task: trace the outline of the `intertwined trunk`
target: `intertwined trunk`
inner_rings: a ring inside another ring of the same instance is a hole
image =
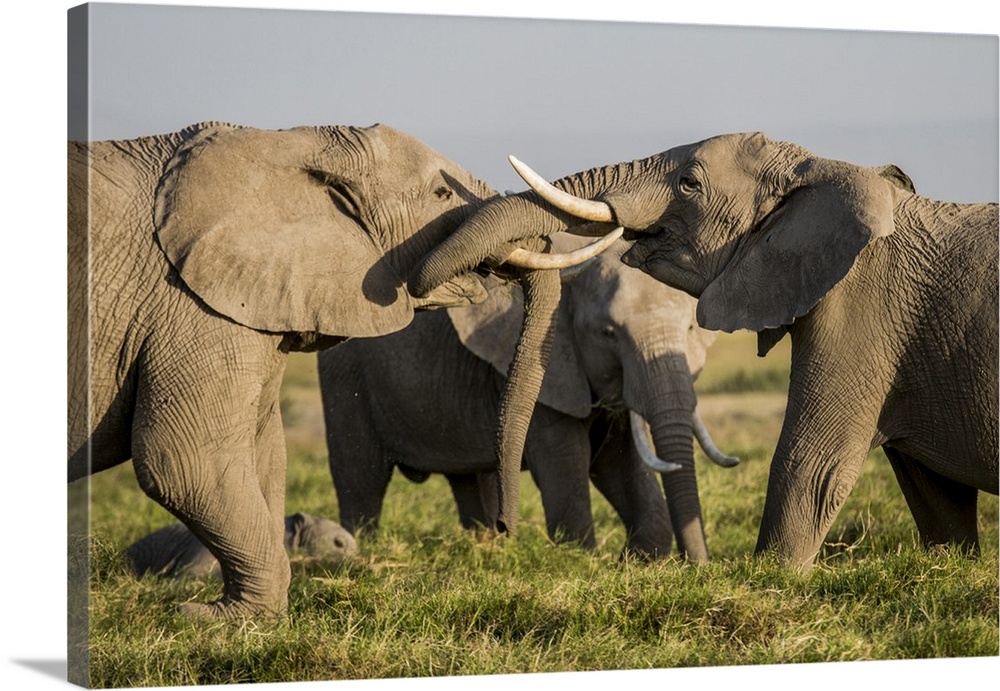
[[[526,436],[534,406],[539,394],[553,339],[561,288],[558,271],[527,271],[520,279],[524,297],[525,315],[513,360],[508,371],[499,411],[496,452],[499,475],[499,515],[495,526],[499,532],[515,532],[518,520],[519,492],[521,464]]]

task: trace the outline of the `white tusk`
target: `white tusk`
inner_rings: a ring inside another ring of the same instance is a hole
[[[562,269],[580,264],[598,255],[620,238],[623,233],[623,228],[619,227],[596,241],[571,252],[554,254],[533,252],[519,248],[515,249],[506,260],[505,263],[525,269]]]
[[[741,462],[739,457],[726,455],[718,449],[698,413],[695,409],[692,419],[694,432],[696,438],[708,457],[718,465],[729,468],[735,466]]]
[[[581,219],[600,222],[613,222],[613,214],[609,205],[601,201],[582,199],[557,188],[535,172],[525,164],[513,156],[509,156],[508,159],[517,172],[531,188],[545,200],[557,208]]]
[[[640,457],[645,464],[657,472],[671,472],[682,469],[682,465],[676,463],[663,461],[657,457],[649,439],[647,422],[639,414],[631,410],[629,412],[632,437]]]

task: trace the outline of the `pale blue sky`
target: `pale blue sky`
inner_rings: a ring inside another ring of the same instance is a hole
[[[505,160],[512,152],[550,179],[595,165],[640,157],[723,132],[761,130],[773,138],[793,140],[822,155],[868,165],[895,163],[908,172],[923,195],[956,201],[997,201],[998,45],[997,36],[664,24],[660,23],[439,16],[209,7],[116,5],[91,4],[91,138],[120,138],[173,130],[207,118],[276,129],[303,124],[389,124],[418,136],[500,189],[524,187]]]

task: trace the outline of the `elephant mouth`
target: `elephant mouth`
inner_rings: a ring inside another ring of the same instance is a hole
[[[684,247],[667,242],[667,238],[661,230],[653,234],[647,233],[640,233],[629,248],[622,256],[622,261],[625,265],[641,270],[660,282],[687,293],[697,298],[706,285],[704,278],[698,271],[698,265],[690,251]]]

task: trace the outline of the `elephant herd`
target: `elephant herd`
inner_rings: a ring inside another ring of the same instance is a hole
[[[587,170],[550,183],[512,157],[529,190],[503,196],[417,139],[390,127],[301,127],[277,132],[205,122],[169,135],[69,145],[69,482],[131,460],[141,489],[182,522],[136,543],[129,553],[149,571],[222,574],[223,595],[212,603],[184,603],[181,611],[194,618],[230,618],[279,613],[287,609],[288,550],[299,545],[326,555],[350,551],[359,528],[376,526],[393,468],[416,481],[436,472],[448,477],[462,524],[514,533],[522,467],[539,486],[549,535],[593,547],[589,482],[606,497],[626,526],[626,550],[648,559],[678,549],[688,561],[708,559],[693,463],[693,436],[721,466],[738,462],[718,451],[698,418],[693,385],[716,331],[755,330],[761,356],[787,335],[793,354],[785,418],[773,457],[756,550],[806,568],[811,564],[872,448],[884,448],[925,546],[952,544],[977,552],[977,492],[998,493],[998,205],[956,204],[922,198],[897,166],[864,167],[818,157],[803,148],[755,133],[718,136],[641,159]],[[318,352],[330,467],[343,525],[284,512],[286,458],[278,395],[288,351]]]

